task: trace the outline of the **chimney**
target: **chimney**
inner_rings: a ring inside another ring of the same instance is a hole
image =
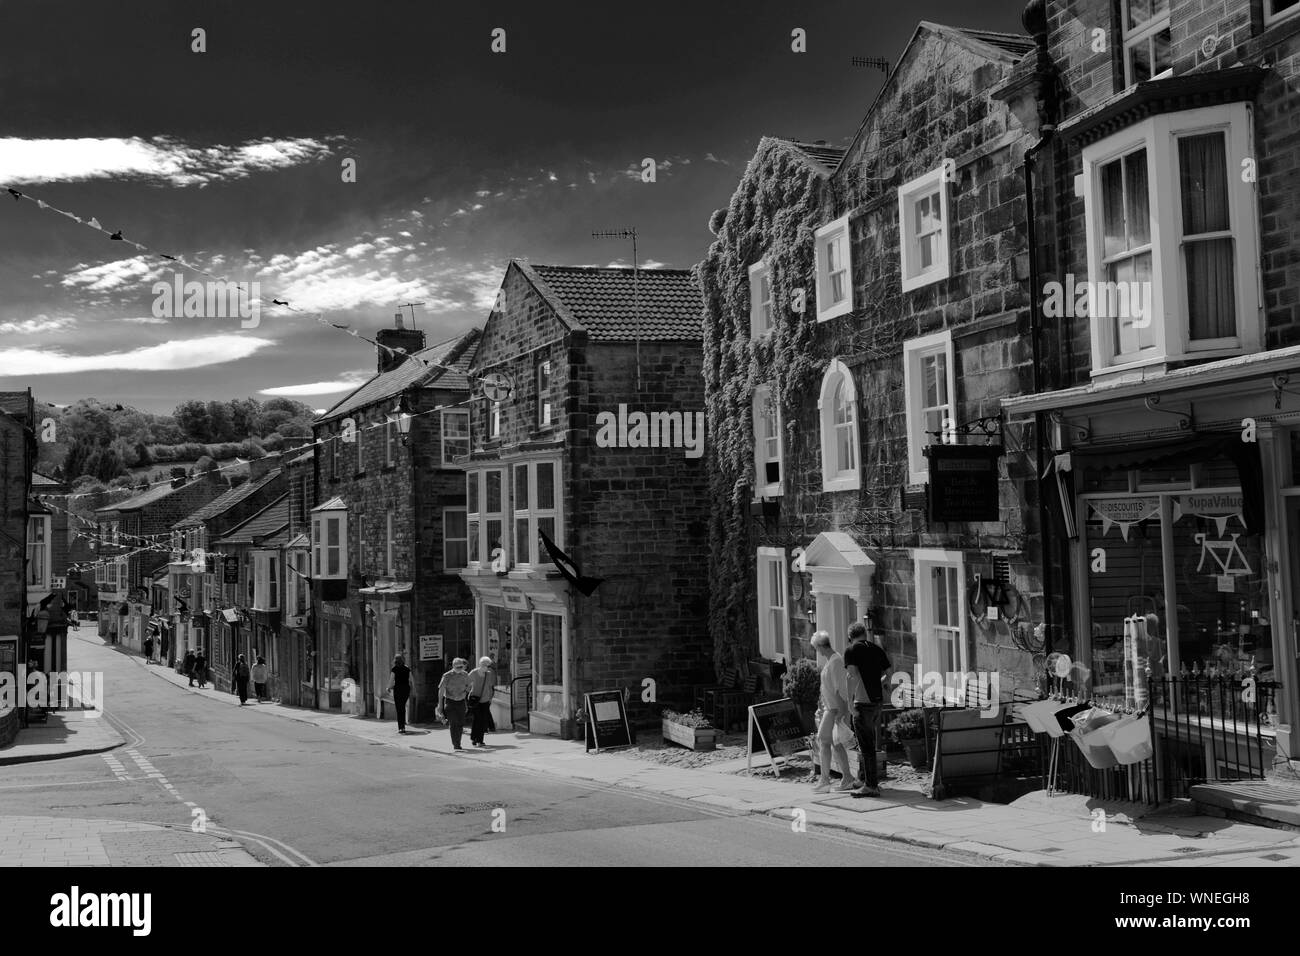
[[[249,481],[256,481],[274,469],[279,467],[281,454],[273,454],[262,458],[249,461]]]
[[[378,330],[375,341],[388,348],[377,348],[378,372],[382,374],[400,366],[409,354],[423,349],[425,345],[425,337],[423,331],[404,328],[402,316],[400,312],[395,315],[395,328]],[[387,349],[403,349],[406,354],[392,352]]]

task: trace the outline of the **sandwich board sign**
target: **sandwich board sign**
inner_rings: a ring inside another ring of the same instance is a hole
[[[747,770],[752,766],[752,754],[765,751],[769,757],[775,774],[780,773],[777,757],[783,757],[808,749],[807,734],[800,712],[790,697],[753,705],[748,708],[748,725]]]
[[[586,721],[586,749],[598,751],[615,747],[630,746],[632,742],[625,706],[623,692],[619,690],[585,693]]]

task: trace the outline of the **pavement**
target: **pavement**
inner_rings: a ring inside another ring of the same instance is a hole
[[[244,720],[290,720],[341,733],[361,743],[442,756],[445,776],[479,767],[520,771],[572,782],[666,797],[727,815],[763,817],[792,829],[801,824],[924,849],[973,857],[997,865],[1082,866],[1150,865],[1165,866],[1300,866],[1300,834],[1192,813],[1186,803],[1156,810],[1068,795],[1029,794],[1009,806],[963,797],[934,802],[918,792],[884,785],[881,798],[855,799],[846,794],[815,795],[806,783],[742,773],[744,761],[726,761],[694,768],[677,768],[615,750],[589,754],[580,742],[506,731],[489,736],[490,748],[453,751],[447,730],[441,725],[408,725],[408,734],[399,736],[394,722],[287,706],[275,702],[240,704],[232,693],[188,687],[188,679],[171,669],[122,653],[132,666],[194,694],[241,711]],[[258,865],[225,834],[190,834],[182,828],[113,821],[21,816],[0,820],[0,847],[16,841],[22,859],[45,864],[142,865],[140,854],[155,852],[153,859],[224,865]],[[78,727],[66,740],[95,731]],[[51,746],[49,739],[31,746]]]
[[[488,749],[470,748],[456,752],[444,725],[408,725],[407,735],[397,734],[395,722],[288,706],[273,702],[249,704],[243,709],[299,721],[375,743],[436,754],[453,760],[477,762],[668,796],[740,814],[760,814],[925,847],[958,851],[1005,864],[1050,866],[1137,865],[1184,866],[1300,866],[1300,834],[1190,813],[1186,803],[1153,812],[1128,804],[1059,793],[1049,798],[1037,791],[1007,805],[961,797],[936,802],[915,791],[883,787],[881,799],[812,794],[808,784],[739,774],[745,761],[729,761],[692,769],[676,768],[612,751],[589,753],[581,742],[508,731],[491,734]],[[173,670],[136,661],[157,677],[186,687],[188,680]],[[192,691],[240,707],[235,694],[197,687]]]
[[[45,723],[33,723],[22,729],[10,745],[0,748],[0,765],[82,756],[111,750],[122,745],[126,741],[111,724],[94,711],[65,710],[48,712]]]

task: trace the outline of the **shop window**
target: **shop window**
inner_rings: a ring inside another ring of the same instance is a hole
[[[852,271],[849,220],[847,215],[815,230],[815,263],[817,311],[817,321],[825,321],[852,311]]]
[[[502,607],[487,605],[485,609],[485,631],[486,645],[485,654],[494,660],[497,686],[509,686],[512,679],[512,668],[511,613]]]
[[[818,405],[820,418],[823,483],[823,491],[855,490],[860,487],[858,450],[859,446],[858,419],[856,412],[856,391],[852,376],[847,367],[838,360],[832,360],[824,376]]]
[[[782,495],[782,469],[783,459],[780,412],[769,386],[760,386],[755,389],[753,399],[754,449],[756,477],[755,492],[757,497],[773,497]]]
[[[750,266],[749,271],[751,338],[758,339],[767,335],[772,331],[774,324],[771,277],[770,269],[765,262],[761,261]]]
[[[789,648],[789,615],[787,609],[787,598],[788,588],[785,550],[778,548],[759,547],[757,551],[757,579],[759,638],[759,651],[761,656],[774,660],[783,659]]]
[[[452,573],[467,566],[468,560],[468,538],[466,509],[462,508],[443,509],[443,573]]]
[[[966,634],[964,559],[961,552],[918,549],[913,553],[917,608],[917,636],[919,665],[922,672],[934,671],[945,675],[969,670]]]
[[[1126,84],[1131,85],[1172,73],[1170,18],[1170,0],[1122,0],[1122,32],[1124,47],[1124,61]]]
[[[1090,314],[1094,375],[1121,366],[1201,357],[1208,358],[1257,351],[1261,346],[1260,303],[1256,265],[1258,260],[1254,186],[1235,173],[1251,155],[1248,107],[1237,103],[1159,115],[1135,124],[1083,149],[1083,176],[1089,272],[1093,284],[1086,304]]]
[[[458,456],[468,455],[470,451],[470,417],[468,409],[442,410],[441,417],[441,461],[443,467],[458,467],[453,460]]]
[[[539,685],[558,687],[562,685],[563,677],[562,618],[557,615],[539,613],[535,615],[538,648],[537,663],[537,678]]]
[[[1191,488],[1191,470],[1189,465],[1171,465],[1155,464],[1138,470],[1136,476],[1136,490],[1141,491],[1181,488]]]
[[[928,464],[924,454],[924,448],[945,438],[955,441],[955,378],[953,348],[950,332],[945,331],[904,342],[904,392],[908,441],[909,477],[912,484],[922,484],[928,481]]]
[[[898,195],[899,241],[902,290],[906,292],[949,277],[950,272],[949,237],[949,190],[943,166],[899,188]]]

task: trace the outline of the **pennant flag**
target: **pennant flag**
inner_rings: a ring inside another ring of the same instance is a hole
[[[92,217],[90,221],[87,224],[93,228],[102,231],[102,227],[96,218]]]
[[[17,190],[13,188],[8,188],[7,192],[8,191],[17,202],[23,198],[23,194]]]
[[[272,298],[273,305],[288,306],[289,303],[287,301],[283,301]]]
[[[111,240],[123,241],[123,236],[121,230],[119,230],[110,235]]]
[[[557,546],[545,532],[538,531],[549,556],[564,577],[581,593],[585,596],[591,596],[604,579],[584,577],[574,561]]]
[[[165,259],[171,261],[178,261],[177,257],[167,254],[163,253],[159,253],[160,256]]]
[[[40,209],[44,210],[49,208],[48,204],[41,200],[37,200],[37,204]]]

